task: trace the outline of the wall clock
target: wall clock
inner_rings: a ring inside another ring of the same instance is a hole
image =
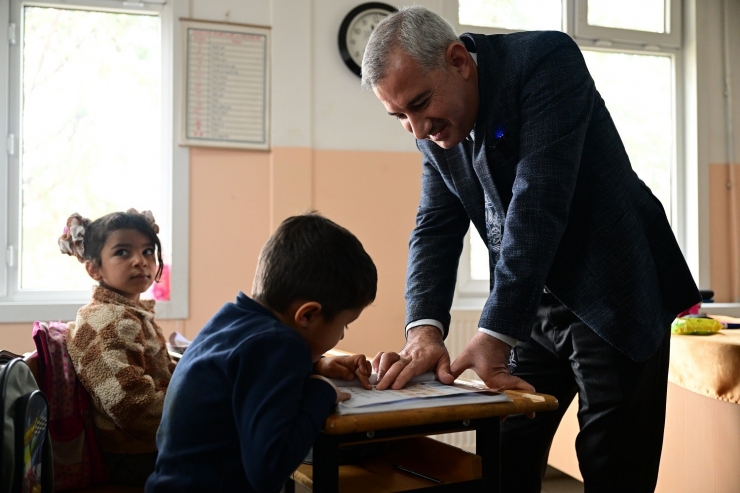
[[[380,2],[370,2],[359,5],[350,11],[344,18],[339,29],[338,40],[339,50],[343,60],[349,69],[358,76],[361,76],[361,66],[363,54],[372,32],[377,24],[391,13],[397,11],[394,7]]]

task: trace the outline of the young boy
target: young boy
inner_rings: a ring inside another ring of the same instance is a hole
[[[369,362],[361,355],[343,358],[322,358],[323,354],[343,338],[344,331],[376,297],[377,269],[357,238],[344,228],[315,213],[287,218],[267,242],[260,255],[251,299],[241,292],[234,303],[228,303],[208,322],[189,347],[176,368],[165,399],[162,421],[157,434],[158,455],[155,472],[147,480],[146,492],[227,491],[258,492],[277,492],[309,451],[336,402],[349,398],[323,377],[351,379],[357,374],[366,384],[371,371]]]

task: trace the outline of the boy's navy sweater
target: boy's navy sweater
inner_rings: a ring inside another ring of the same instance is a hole
[[[311,378],[312,362],[308,344],[296,331],[284,325],[268,310],[240,292],[235,303],[227,303],[206,325],[186,351],[176,368],[166,395],[162,420],[157,436],[159,453],[155,470],[146,483],[146,492],[227,491],[256,492],[277,492],[307,454],[334,405],[336,393],[327,382]]]

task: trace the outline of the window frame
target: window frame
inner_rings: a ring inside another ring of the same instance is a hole
[[[665,27],[668,32],[658,33],[607,27],[588,24],[588,0],[575,0],[574,10],[576,15],[574,38],[585,40],[598,41],[602,40],[611,43],[624,43],[641,45],[647,48],[654,47],[679,49],[681,45],[682,6],[680,0],[665,0],[667,18]]]
[[[158,221],[171,224],[170,300],[157,302],[157,316],[161,319],[179,319],[188,317],[189,267],[189,150],[177,144],[177,131],[180,119],[182,89],[180,80],[174,75],[181,73],[182,59],[181,31],[176,28],[176,20],[188,15],[186,2],[158,0],[140,0],[134,3],[120,0],[49,0],[43,1],[11,0],[6,8],[0,9],[0,36],[10,41],[0,46],[0,114],[5,114],[8,118],[0,118],[0,135],[9,137],[0,139],[0,162],[5,162],[4,171],[0,173],[0,242],[3,247],[3,260],[0,264],[0,323],[27,322],[38,320],[73,320],[79,307],[90,301],[90,291],[62,291],[20,290],[19,285],[19,252],[21,224],[20,181],[20,146],[22,89],[19,85],[21,81],[22,10],[26,6],[52,7],[156,15],[160,17],[161,41],[161,76],[162,148],[163,171],[169,176],[166,185],[170,209],[167,214],[157,214]],[[50,241],[55,239],[52,233]]]
[[[563,32],[571,36],[582,50],[604,51],[618,53],[668,56],[672,59],[673,117],[674,144],[672,153],[671,184],[671,207],[670,220],[680,246],[685,252],[688,236],[687,229],[695,230],[687,225],[686,196],[686,183],[684,116],[683,53],[680,45],[682,0],[666,0],[671,32],[667,34],[653,33],[595,26],[579,26],[587,20],[587,0],[561,0],[562,10],[561,23]],[[470,228],[464,239],[464,248],[460,257],[453,309],[463,309],[482,308],[489,296],[489,281],[470,278],[470,234],[477,234],[474,228]],[[458,21],[458,0],[443,0],[442,14],[452,25],[458,34],[473,32],[485,34],[507,34],[519,31],[509,29],[462,25]],[[654,36],[643,36],[648,34],[660,36],[660,40]],[[641,35],[642,42],[633,35]]]

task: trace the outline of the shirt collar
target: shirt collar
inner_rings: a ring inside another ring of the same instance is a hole
[[[475,138],[475,126],[474,126],[470,133],[466,138],[467,142],[468,141],[474,142]],[[477,66],[477,53],[475,52],[470,52],[469,50],[469,53],[476,64]]]

